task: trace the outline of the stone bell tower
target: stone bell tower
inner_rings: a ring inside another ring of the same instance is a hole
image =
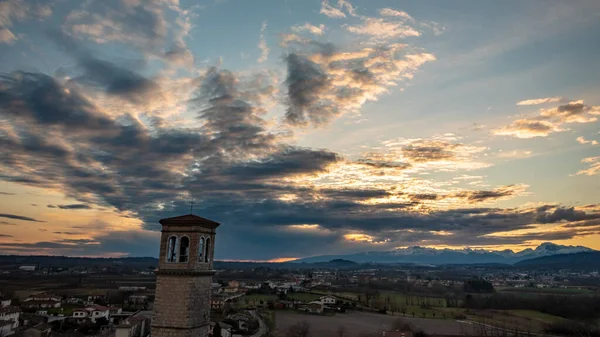
[[[213,258],[216,229],[220,224],[216,222],[191,214],[160,220],[162,231],[154,307],[154,315],[151,327],[151,337],[204,337],[208,335],[210,319],[210,305],[212,276],[216,273],[213,269]]]

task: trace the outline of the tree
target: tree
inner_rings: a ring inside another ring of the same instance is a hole
[[[220,337],[222,336],[221,332],[222,328],[220,327],[219,323],[216,323],[215,327],[213,328],[213,332],[212,336],[215,337]]]
[[[309,335],[310,329],[310,325],[307,321],[303,321],[295,324],[289,327],[286,332],[285,336],[288,337],[306,337]]]

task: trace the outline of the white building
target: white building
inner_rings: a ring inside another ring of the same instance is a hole
[[[12,325],[10,321],[8,321],[0,320],[0,337],[4,337],[13,334]]]
[[[36,265],[23,265],[19,267],[19,270],[28,271],[34,271],[38,268],[37,267]]]
[[[326,305],[331,305],[336,304],[336,299],[332,297],[328,296],[323,296],[321,297],[320,298],[320,302]]]
[[[4,307],[0,308],[0,321],[9,321],[11,322],[10,329],[16,329],[19,325],[19,321],[20,315],[22,311],[19,307],[11,306],[6,306],[8,307]]]
[[[2,308],[10,306],[11,302],[11,299],[1,299],[0,302],[0,308]]]
[[[73,314],[72,317],[80,320],[84,320],[89,319],[95,323],[97,319],[103,318],[110,319],[110,311],[108,307],[97,305],[92,305],[81,309],[77,309],[73,310]]]
[[[60,302],[62,299],[62,297],[57,295],[45,293],[39,293],[37,294],[28,296],[28,298],[24,300],[26,301],[24,302],[33,301],[56,301]]]

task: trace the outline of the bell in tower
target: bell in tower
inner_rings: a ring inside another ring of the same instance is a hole
[[[208,336],[210,317],[210,304],[212,277],[215,273],[213,269],[213,258],[216,229],[220,224],[216,222],[191,214],[160,220],[162,230],[154,308],[154,314],[151,333],[153,337],[203,337]]]

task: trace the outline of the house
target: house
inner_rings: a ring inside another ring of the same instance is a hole
[[[111,307],[108,307],[110,316],[120,314],[122,313],[122,308],[113,306],[109,306]]]
[[[294,307],[294,303],[293,301],[279,300],[280,301],[276,301],[274,304],[275,309],[293,309]]]
[[[21,332],[18,337],[48,337],[51,335],[52,327],[50,324],[46,323],[40,323],[36,325]]]
[[[108,307],[97,305],[92,305],[84,308],[74,309],[72,317],[80,321],[89,319],[95,323],[97,319],[104,318],[109,320],[110,316],[110,311]]]
[[[0,299],[0,308],[2,308],[10,306],[12,301],[11,299]]]
[[[305,312],[307,313],[322,314],[324,310],[324,305],[322,302],[318,301],[312,301],[314,302],[309,302],[305,307]]]
[[[143,305],[148,303],[148,296],[144,295],[130,295],[128,299],[129,303],[133,305],[137,305],[139,304]]]
[[[231,280],[233,281],[229,281],[228,284],[231,287],[239,288],[240,287],[240,283],[239,281]]]
[[[223,288],[224,293],[228,294],[232,294],[237,293],[238,289],[237,287],[232,286],[228,286]]]
[[[13,325],[12,321],[4,320],[0,319],[0,337],[4,337],[13,334],[13,332],[12,325]]]
[[[246,316],[240,313],[236,313],[228,317],[229,320],[235,321],[239,330],[247,330],[249,318]]]
[[[28,271],[34,271],[38,268],[37,267],[36,265],[23,265],[19,267],[19,270]]]
[[[141,315],[137,314],[132,316],[131,316],[125,320],[119,325],[114,329],[116,330],[115,337],[143,337],[147,336],[150,332],[150,320],[148,317]]]
[[[329,305],[336,304],[336,302],[337,302],[335,298],[328,296],[324,296],[320,297],[320,302],[326,305]]]
[[[19,326],[19,320],[22,312],[21,308],[14,306],[8,306],[6,307],[0,308],[0,321],[4,321],[11,322],[10,330],[15,329]],[[2,323],[5,324],[7,323]]]
[[[61,303],[60,301],[50,300],[31,300],[24,302],[22,306],[28,308],[42,308],[46,309],[53,308],[59,308],[61,307]]]
[[[37,294],[31,295],[24,300],[23,306],[30,308],[60,308],[61,304],[62,297],[54,294],[44,293]]]
[[[211,297],[211,309],[219,311],[223,309],[225,304],[225,298],[220,296],[214,296],[216,297]]]
[[[67,299],[66,297],[65,303],[72,304],[83,304],[84,302],[84,300],[80,298],[74,297],[68,297]]]
[[[232,335],[231,331],[233,327],[231,325],[221,322],[218,323],[221,329],[221,337],[231,337]],[[214,326],[215,327],[217,323],[211,321],[209,331],[209,337],[213,335]]]
[[[25,299],[25,302],[32,301],[39,301],[48,300],[56,301],[60,302],[62,299],[62,297],[58,295],[47,293],[37,293],[39,294],[34,294],[27,297],[29,298]]]

